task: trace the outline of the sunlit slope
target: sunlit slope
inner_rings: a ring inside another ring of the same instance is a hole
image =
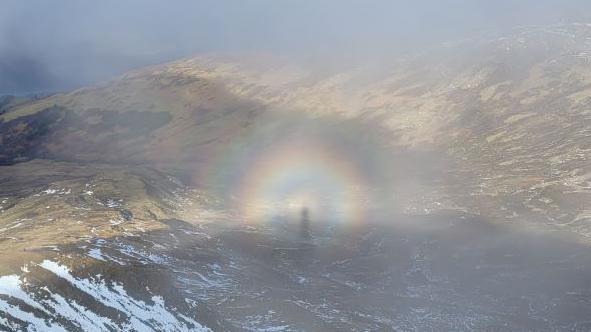
[[[259,149],[314,123],[322,123],[313,133],[320,133],[326,128],[347,123],[362,143],[375,146],[376,141],[385,146],[384,154],[400,150],[436,153],[442,165],[435,179],[429,186],[411,186],[421,201],[409,203],[410,211],[423,213],[442,208],[460,208],[501,220],[517,218],[569,225],[586,234],[591,215],[588,205],[591,195],[591,26],[575,24],[547,27],[521,28],[501,37],[486,37],[435,47],[420,54],[369,65],[337,66],[294,64],[287,60],[267,55],[205,56],[138,70],[104,84],[27,103],[11,109],[0,116],[0,160],[4,163],[39,157],[87,162],[148,164],[168,169],[195,170],[200,181],[210,168],[222,168],[216,161],[239,150]],[[333,136],[345,138],[347,132],[336,130]],[[384,177],[398,169],[380,170]],[[405,200],[399,193],[391,200]]]
[[[215,202],[206,194],[186,187],[170,176],[154,170],[138,167],[134,168],[104,165],[91,165],[43,160],[36,160],[11,166],[3,166],[0,175],[0,256],[0,272],[14,267],[9,262],[21,263],[29,258],[51,251],[56,245],[69,245],[97,237],[108,238],[125,235],[130,236],[168,228],[162,221],[171,218],[181,218],[190,221],[215,207]]]

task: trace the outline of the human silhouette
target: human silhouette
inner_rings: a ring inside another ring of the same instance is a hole
[[[303,207],[301,211],[300,228],[300,237],[304,239],[310,239],[311,237],[310,228],[310,224],[309,211],[307,207]]]

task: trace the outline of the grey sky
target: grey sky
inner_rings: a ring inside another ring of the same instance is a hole
[[[3,0],[0,12],[0,94],[64,90],[106,79],[129,69],[203,52],[230,51],[268,51],[301,58],[351,57],[379,55],[413,50],[437,42],[459,38],[484,30],[500,31],[519,25],[591,21],[591,2],[579,0],[437,0],[411,1],[383,0],[302,0],[298,1],[280,0],[104,0],[98,1],[74,0]]]

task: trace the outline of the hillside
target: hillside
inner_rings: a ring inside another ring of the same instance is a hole
[[[586,254],[591,225],[591,24],[518,28],[503,36],[487,36],[436,46],[422,53],[376,63],[336,66],[296,62],[269,54],[205,55],[140,69],[99,85],[31,100],[3,98],[0,106],[0,275],[23,279],[29,268],[39,270],[52,290],[18,282],[19,292],[0,288],[0,326],[46,326],[53,316],[64,327],[69,317],[57,315],[61,307],[41,299],[47,295],[56,301],[71,288],[60,288],[59,272],[66,266],[80,306],[67,308],[98,313],[102,327],[136,328],[132,313],[105,302],[97,305],[84,287],[109,291],[108,283],[120,284],[132,299],[144,299],[139,315],[157,311],[174,325],[243,330],[280,327],[329,330],[389,328],[451,330],[496,328],[515,329],[584,329],[583,316],[589,309],[584,282],[591,271]],[[302,241],[293,235],[303,210],[312,215],[314,241]],[[132,279],[141,272],[151,275],[139,286]],[[24,312],[20,318],[1,314],[18,307]],[[158,288],[161,280],[173,280],[174,286]],[[163,328],[154,322],[142,321],[152,328]],[[127,275],[127,265],[139,269]],[[83,328],[88,320],[71,324]],[[197,309],[196,317],[182,318]],[[571,316],[566,308],[576,307]]]
[[[586,234],[590,213],[584,205],[589,199],[589,161],[591,112],[589,106],[591,68],[588,61],[591,28],[586,25],[561,26],[522,28],[507,36],[451,44],[389,64],[359,66],[343,72],[320,71],[290,64],[284,59],[253,55],[237,57],[223,56],[198,57],[132,72],[105,84],[51,97],[19,106],[2,115],[2,163],[9,163],[30,157],[87,162],[147,164],[184,173],[208,169],[221,159],[234,162],[245,154],[258,154],[268,142],[291,141],[290,135],[308,136],[309,141],[339,145],[352,130],[359,150],[376,149],[385,161],[401,152],[435,160],[440,164],[436,180],[447,182],[440,187],[430,182],[422,195],[433,196],[419,208],[437,208],[436,202],[501,219],[513,218],[532,219],[559,225],[569,224],[582,234]],[[394,173],[384,166],[379,177],[389,177]],[[208,180],[192,175],[200,185]],[[315,126],[305,134],[297,130]]]

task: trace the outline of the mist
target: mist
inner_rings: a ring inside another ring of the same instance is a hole
[[[154,1],[69,1],[65,0],[47,1],[39,0],[27,1],[9,0],[3,2],[0,14],[0,94],[48,93],[67,90],[109,79],[131,69],[204,53],[229,52],[268,52],[304,61],[320,63],[371,61],[423,49],[428,46],[485,32],[500,32],[523,25],[588,21],[591,16],[591,4],[584,1],[474,1],[462,0],[409,2],[380,0],[366,1],[264,1],[258,0],[236,1],[196,1],[182,0],[170,2]]]
[[[435,0],[413,1],[383,0],[193,0],[163,1],[151,0],[5,0],[0,11],[0,330],[218,331],[591,331],[591,208],[591,2],[579,0]]]

